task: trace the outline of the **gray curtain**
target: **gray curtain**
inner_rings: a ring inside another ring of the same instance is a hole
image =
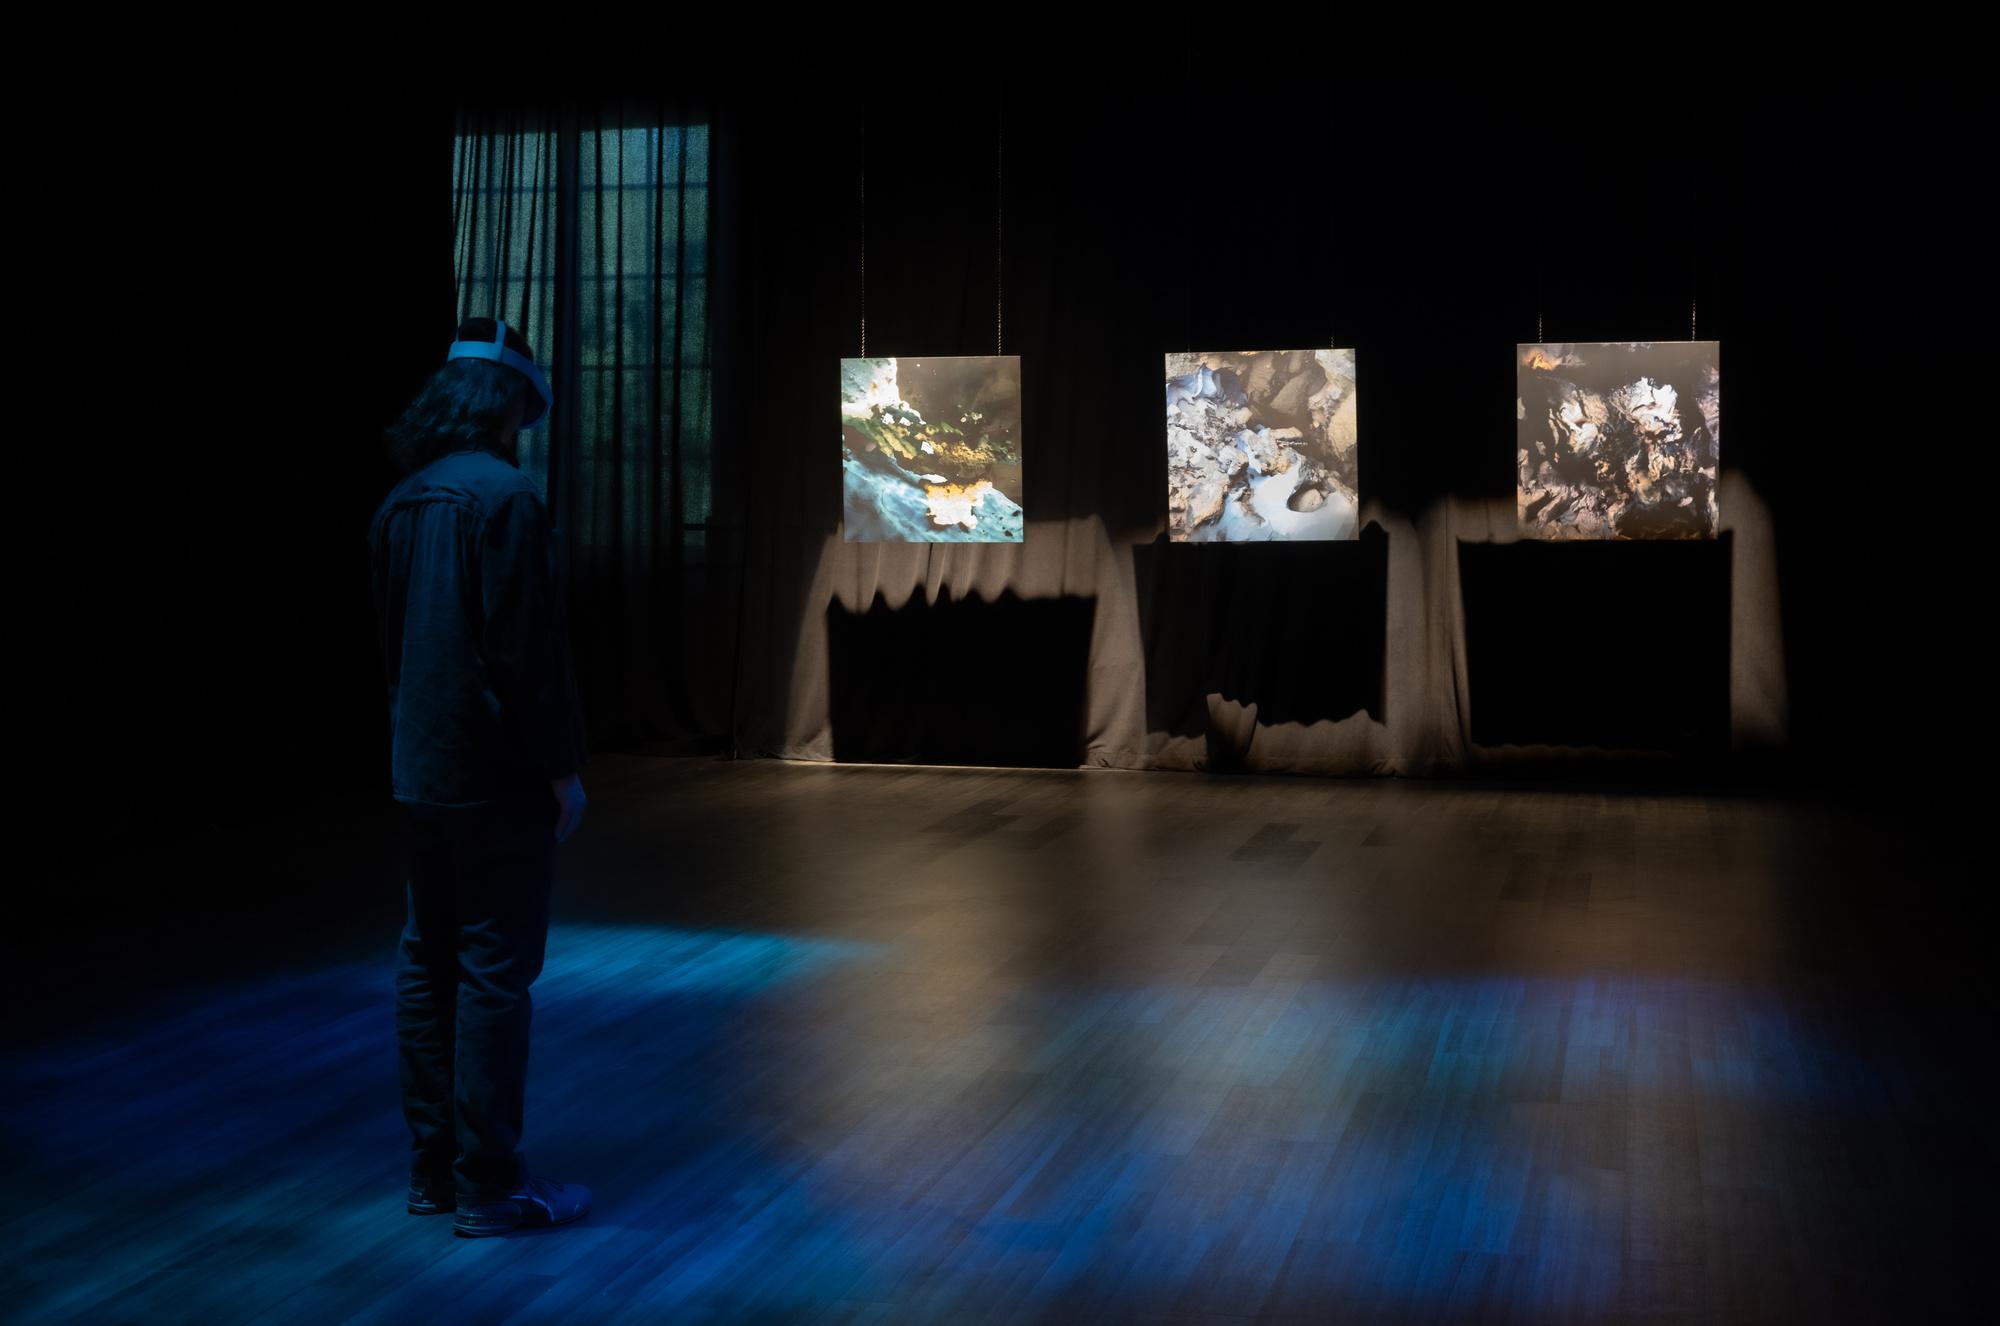
[[[975,725],[996,699],[1085,652],[1076,759],[1105,768],[1423,774],[1572,756],[1589,747],[1476,737],[1482,671],[1470,654],[1461,571],[1464,550],[1515,541],[1511,407],[1472,415],[1487,442],[1423,410],[1437,309],[1381,280],[1360,288],[1379,305],[1382,336],[1362,352],[1364,546],[1307,550],[1287,564],[1243,547],[1165,547],[1164,454],[1157,407],[1161,353],[1200,335],[1229,348],[1284,331],[1293,310],[1355,302],[1339,265],[1313,268],[1317,218],[1279,215],[1305,256],[1212,293],[1175,278],[1162,293],[1147,278],[1186,270],[1180,218],[1146,210],[1161,180],[1213,157],[1155,143],[1162,120],[1106,103],[1077,116],[1018,114],[1005,125],[1012,186],[994,169],[998,108],[893,115],[878,102],[867,124],[857,103],[821,117],[777,109],[745,139],[744,248],[759,255],[737,292],[760,377],[735,403],[740,442],[783,478],[744,499],[749,545],[737,722],[743,752],[814,761],[835,758],[845,616],[999,601],[1088,604],[1085,640],[1019,644],[998,676],[975,658],[863,656],[857,666],[888,679],[868,692],[868,708],[915,696]],[[868,354],[993,354],[997,287],[1004,280],[1007,353],[1022,353],[1027,525],[1022,545],[844,543],[833,442],[836,360],[860,353],[860,310],[868,310]],[[1788,707],[1772,521],[1747,472],[1723,453],[1720,539],[1703,556],[1726,563],[1709,607],[1726,617],[1726,742],[1736,750],[1783,745]],[[1448,353],[1489,378],[1453,378],[1466,401],[1510,406],[1512,334],[1533,335],[1532,276],[1521,276],[1504,227],[1447,248],[1416,232],[1406,238],[1411,269],[1492,323],[1448,330]],[[1289,646],[1280,625],[1303,596],[1335,623],[1311,650]],[[1550,654],[1608,674],[1631,661],[1590,655],[1590,630],[1550,637]],[[1685,293],[1659,303],[1660,339],[1687,328]],[[1436,169],[1433,162],[1388,157],[1376,167],[1385,180]],[[1282,569],[1294,582],[1259,599],[1258,567]],[[1468,160],[1508,149],[1500,129],[1462,151]],[[1005,276],[995,258],[996,211],[1007,208]],[[1610,606],[1563,605],[1579,629]],[[1352,677],[1322,685],[1333,655]],[[907,638],[921,656],[929,637],[921,625]],[[1298,332],[1259,347],[1312,344]],[[925,678],[942,670],[963,680],[956,688]]]
[[[733,609],[738,582],[712,555],[715,520],[711,330],[711,134],[700,105],[657,100],[545,108],[460,106],[454,150],[454,275],[458,316],[499,316],[523,330],[550,377],[558,401],[546,424],[523,433],[519,464],[543,487],[555,525],[569,601],[578,678],[594,749],[696,746],[726,729],[727,660],[717,631],[690,629]]]

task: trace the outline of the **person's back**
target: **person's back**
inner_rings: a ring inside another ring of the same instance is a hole
[[[396,1019],[405,1115],[412,1141],[408,1210],[418,1215],[455,1211],[455,1232],[476,1237],[574,1220],[589,1211],[589,1190],[531,1176],[519,1147],[532,1005],[529,990],[544,964],[555,847],[575,829],[585,806],[579,773],[586,756],[547,510],[532,483],[512,464],[519,428],[542,417],[552,398],[524,340],[493,319],[462,323],[446,362],[385,436],[404,474],[370,521],[368,542],[391,735],[391,790],[408,832],[407,921],[400,941]]]
[[[454,806],[491,802],[566,777],[581,768],[584,752],[548,516],[530,479],[497,455],[475,448],[446,454],[407,476],[386,497],[371,523],[370,542],[383,657],[390,702],[392,794],[397,801]]]

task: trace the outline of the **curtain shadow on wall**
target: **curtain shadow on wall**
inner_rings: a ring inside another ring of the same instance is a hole
[[[1364,713],[1378,722],[1384,717],[1383,659],[1388,577],[1388,534],[1371,522],[1354,542],[1272,543],[1234,545],[1174,544],[1164,537],[1133,547],[1141,637],[1144,643],[1147,729],[1182,738],[1209,732],[1209,696],[1255,707],[1261,721],[1311,723]]]
[[[1716,540],[1581,542],[1460,543],[1457,548],[1472,706],[1471,739],[1481,746],[1537,744],[1670,751],[1693,757],[1715,757],[1729,749],[1730,577],[1734,538],[1726,531]]]
[[[957,600],[947,589],[933,602],[913,595],[898,609],[878,595],[864,612],[849,611],[837,599],[827,605],[829,713],[834,760],[1075,768],[1083,762],[1086,738],[1087,661],[1097,602],[1091,597],[1022,598],[1009,590],[989,601],[975,594]]]

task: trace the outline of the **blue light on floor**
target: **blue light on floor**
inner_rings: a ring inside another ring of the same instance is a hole
[[[389,959],[269,977],[4,1062],[19,1199],[6,1218],[6,1275],[18,1321],[87,1318],[123,1293],[170,1294],[190,1320],[408,1320],[428,1312],[487,1320],[719,1314],[791,1320],[874,1307],[896,1320],[945,1320],[997,1301],[1119,1311],[1195,1311],[1260,1301],[1272,1311],[1475,1313],[1483,1295],[1528,1296],[1555,1316],[1604,1314],[1697,1281],[1667,1273],[1687,1260],[1727,1261],[1730,1219],[1782,1219],[1801,1248],[1837,1245],[1857,1185],[1876,1194],[1864,1234],[1912,1238],[1924,1218],[1907,1129],[1890,1125],[1924,1089],[1889,1032],[1858,1045],[1797,999],[1727,981],[1596,973],[1563,980],[1427,977],[985,988],[959,970],[928,970],[891,946],[763,933],[607,925],[557,925],[537,995],[526,1146],[538,1169],[593,1185],[599,1202],[588,1222],[558,1235],[477,1243],[451,1239],[447,1222],[403,1215]]]

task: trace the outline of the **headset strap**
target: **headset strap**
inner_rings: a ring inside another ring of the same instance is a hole
[[[500,363],[526,376],[535,388],[543,403],[543,416],[553,404],[552,393],[542,372],[534,362],[505,345],[506,322],[496,319],[496,335],[491,342],[472,340],[453,340],[446,361],[464,358],[476,358]]]

